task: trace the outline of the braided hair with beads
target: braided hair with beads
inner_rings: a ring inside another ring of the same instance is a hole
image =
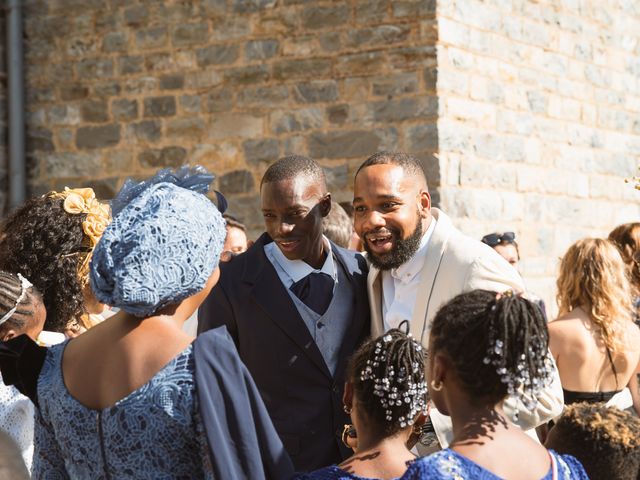
[[[36,314],[36,308],[42,301],[41,296],[29,282],[23,276],[1,271],[0,272],[0,320],[0,338],[4,338],[5,334],[10,330],[20,332],[25,329]]]
[[[367,416],[369,421],[385,436],[389,436],[413,424],[419,413],[426,413],[427,404],[426,400],[427,390],[424,372],[424,352],[422,346],[402,329],[408,329],[408,322],[404,321],[398,328],[389,330],[381,336],[366,343],[358,349],[352,358],[348,372],[348,377],[351,381],[360,406]]]
[[[553,364],[548,351],[548,333],[545,319],[539,307],[528,300],[511,292],[503,294],[484,290],[475,290],[457,296],[441,308],[434,319],[431,331],[430,355],[442,352],[448,356],[465,391],[473,398],[496,404],[508,395],[517,396],[528,410],[533,410],[537,403],[536,396],[551,382],[553,374]],[[514,420],[518,420],[516,410]]]

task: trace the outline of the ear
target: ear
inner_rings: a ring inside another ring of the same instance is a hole
[[[449,367],[449,359],[441,354],[435,354],[433,360],[432,375],[431,380],[436,383],[440,383],[445,381]]]
[[[1,339],[3,341],[7,341],[11,339],[16,337],[18,334],[15,330],[11,329],[9,329],[9,330],[5,332]]]
[[[320,200],[319,204],[322,217],[326,217],[329,213],[331,210],[331,194],[327,192]]]
[[[431,214],[431,200],[430,195],[427,189],[425,189],[420,191],[419,196],[419,204],[422,218],[428,218]]]
[[[342,400],[344,405],[348,408],[352,408],[353,402],[353,384],[350,382],[345,382],[343,396]]]

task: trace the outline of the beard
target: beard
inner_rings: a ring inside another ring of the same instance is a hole
[[[397,268],[412,258],[420,247],[420,243],[423,235],[423,228],[420,214],[418,211],[416,226],[408,238],[404,239],[400,239],[400,233],[397,229],[391,228],[386,229],[393,235],[394,243],[394,247],[390,252],[380,255],[374,254],[370,248],[365,234],[363,243],[364,247],[368,254],[368,258],[373,266],[383,271]]]

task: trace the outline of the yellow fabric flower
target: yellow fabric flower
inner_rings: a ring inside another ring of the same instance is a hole
[[[86,202],[84,198],[80,195],[74,192],[70,192],[66,197],[63,204],[64,209],[67,213],[74,214],[80,214],[85,212],[86,208]]]

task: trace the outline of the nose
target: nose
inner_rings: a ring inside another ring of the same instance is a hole
[[[360,230],[356,229],[361,236],[366,232],[384,227],[386,224],[384,217],[380,212],[373,210],[366,213],[366,215],[361,221]]]
[[[286,236],[291,233],[291,232],[294,228],[294,224],[288,222],[284,220],[283,220],[279,222],[277,234],[278,233],[279,236]]]

